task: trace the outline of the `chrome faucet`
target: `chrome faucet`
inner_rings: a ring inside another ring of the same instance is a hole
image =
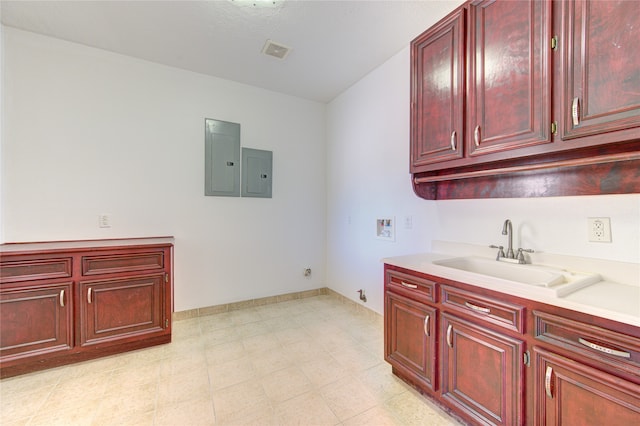
[[[506,255],[505,257],[509,259],[514,259],[515,255],[513,249],[513,234],[512,223],[508,218],[504,223],[502,231],[502,235],[508,235],[508,246],[507,250]]]
[[[488,247],[499,249],[496,260],[501,261],[513,263],[523,264],[527,263],[525,257],[524,252],[533,253],[535,250],[529,249],[518,248],[517,253],[518,254],[514,253],[513,246],[513,228],[512,223],[508,218],[503,225],[502,234],[508,236],[508,245],[506,255],[502,246],[498,246],[492,245]]]

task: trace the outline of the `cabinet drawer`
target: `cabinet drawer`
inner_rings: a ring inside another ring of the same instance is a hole
[[[435,301],[435,287],[436,283],[432,281],[412,275],[396,271],[392,271],[388,270],[386,276],[386,280],[387,289],[397,293],[402,294],[409,298],[434,303]]]
[[[452,287],[443,285],[442,287],[442,304],[451,310],[471,315],[491,324],[497,325],[504,328],[522,333],[524,332],[523,327],[524,307],[512,304],[476,294]]]
[[[128,253],[107,255],[85,256],[82,257],[82,274],[83,276],[148,270],[160,270],[164,268],[164,255],[163,251],[149,251],[147,252]]]
[[[535,327],[535,337],[539,340],[550,343],[595,361],[600,365],[604,363],[614,368],[623,370],[636,376],[640,377],[640,338],[622,334],[612,330],[599,327],[539,311],[534,311]]]
[[[3,261],[0,265],[0,282],[4,283],[26,281],[59,278],[66,278],[72,275],[72,257],[65,257],[63,258],[51,258],[47,259],[39,258],[34,259],[10,260]]]

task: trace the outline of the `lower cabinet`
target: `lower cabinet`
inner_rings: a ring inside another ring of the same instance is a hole
[[[149,244],[139,243],[135,243],[119,246],[110,241],[101,246],[100,241],[80,242],[56,243],[34,243],[38,248],[33,250],[27,242],[25,251],[0,248],[0,377],[7,377],[126,351],[171,342],[172,282],[172,264],[173,244],[166,242]]]
[[[445,313],[442,319],[442,335],[445,336],[442,353],[442,398],[459,409],[459,413],[476,420],[481,424],[514,425],[523,424],[523,406],[522,402],[523,380],[523,356],[525,343],[521,340],[515,339],[487,328]]]
[[[481,425],[640,425],[640,328],[493,291],[468,283],[461,283],[385,264],[385,359],[393,366],[393,372],[451,413],[469,424]]]
[[[136,339],[144,335],[162,332],[165,326],[163,304],[165,297],[164,290],[165,274],[156,275],[127,278],[113,280],[80,282],[81,328],[81,342],[83,346],[124,339]]]
[[[0,360],[18,360],[22,358],[68,351],[73,347],[73,321],[72,282],[55,283],[46,281],[37,285],[16,288],[0,292],[0,322],[1,326],[0,341]]]
[[[413,384],[425,391],[433,391],[437,389],[436,360],[436,309],[429,306],[391,292],[386,292],[385,299],[386,312],[388,312],[387,321],[385,328],[388,334],[385,345],[385,358],[399,373],[412,379]]]
[[[580,362],[534,347],[535,361],[535,425],[637,425],[640,421],[640,385],[624,380],[619,377],[586,365]]]

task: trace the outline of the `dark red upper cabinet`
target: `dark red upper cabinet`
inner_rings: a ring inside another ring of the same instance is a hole
[[[507,1],[483,0],[465,4],[411,43],[411,73],[411,173],[452,168],[505,159],[516,154],[504,152],[551,142],[550,66],[551,1]]]
[[[420,166],[461,158],[463,154],[464,129],[465,51],[465,9],[461,8],[411,42],[411,171],[416,172]]]
[[[551,3],[547,1],[506,1],[484,0],[471,3],[469,7],[469,38],[467,148],[468,156],[476,156],[551,142],[550,131],[551,118],[550,109],[551,86],[549,82],[550,76]]]
[[[624,0],[616,1],[592,1],[579,0],[562,2],[562,45],[564,49],[562,57],[562,72],[563,86],[560,109],[562,113],[561,122],[562,140],[582,138],[575,144],[602,144],[640,137],[640,57],[637,53],[640,36],[640,2]]]
[[[640,193],[640,181],[636,172],[640,167],[640,56],[636,52],[640,36],[640,1],[618,0],[469,0],[418,38],[411,44],[411,168],[413,189],[418,196],[429,199],[513,197]]]

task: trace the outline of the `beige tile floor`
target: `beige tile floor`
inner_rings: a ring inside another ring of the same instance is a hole
[[[18,425],[345,425],[459,425],[455,421],[391,374],[391,368],[383,359],[383,330],[381,317],[364,312],[331,296],[318,296],[174,322],[173,340],[170,344],[12,378],[0,381],[0,425]]]

